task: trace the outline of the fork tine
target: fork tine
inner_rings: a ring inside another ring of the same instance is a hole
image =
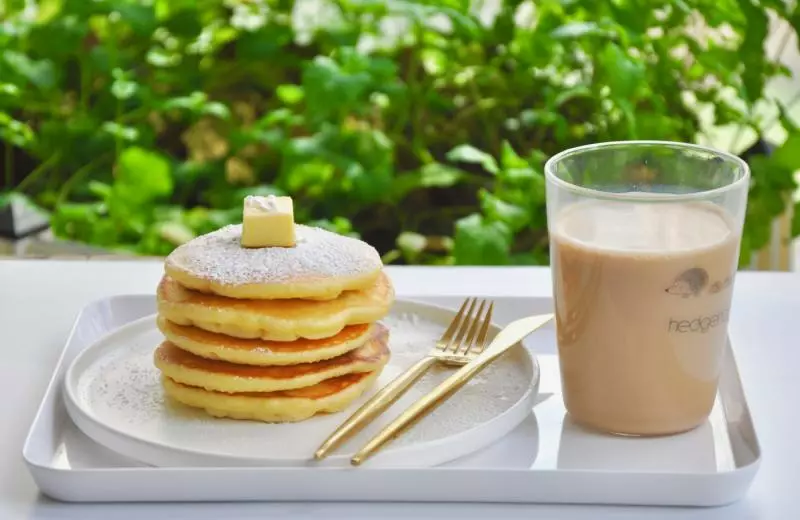
[[[477,302],[477,298],[473,298],[466,314],[465,315],[455,339],[448,343],[444,350],[446,352],[451,352],[456,353],[459,349],[466,332],[469,328],[471,323],[473,310]]]
[[[451,322],[447,329],[437,343],[437,345],[446,345],[450,343],[454,334],[460,326],[467,305],[471,302],[472,298],[466,298],[462,304],[458,312]]]
[[[479,335],[475,351],[477,353],[481,353],[485,349],[487,342],[487,337],[491,322],[492,318],[494,301],[489,306]]]
[[[456,352],[463,355],[467,355],[473,347],[481,321],[481,319],[486,303],[486,299],[482,300],[473,320],[468,334],[463,344],[459,346]],[[464,347],[462,353],[462,346]]]

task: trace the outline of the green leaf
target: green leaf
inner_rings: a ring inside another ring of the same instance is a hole
[[[454,256],[456,265],[506,265],[509,261],[509,254],[511,243],[511,232],[503,222],[488,222],[479,214],[474,214],[457,221],[454,242]]]
[[[800,170],[800,133],[791,133],[781,146],[776,150],[771,158],[775,163],[791,171],[795,171]]]
[[[423,235],[413,232],[401,232],[396,239],[396,245],[406,259],[413,262],[418,256],[427,247],[427,238]]]
[[[201,91],[196,91],[186,96],[182,96],[171,98],[162,103],[163,110],[184,110],[196,115],[211,115],[224,120],[229,119],[231,115],[230,111],[227,106],[222,103],[213,101],[209,101],[206,93]]]
[[[298,103],[303,100],[304,94],[303,88],[297,85],[286,84],[282,85],[279,85],[276,90],[276,94],[282,102],[288,105],[293,105]]]
[[[522,168],[508,168],[503,170],[499,176],[501,183],[500,187],[503,191],[502,198],[507,201],[522,206],[538,204],[544,202],[545,192],[545,182],[543,173],[539,170],[529,166]],[[497,187],[495,191],[499,191]]]
[[[2,58],[13,71],[41,90],[47,90],[55,87],[56,77],[56,73],[54,65],[51,61],[46,59],[38,60],[33,60],[24,54],[11,50],[5,50],[2,55]]]
[[[715,109],[715,124],[721,126],[732,124],[744,124],[747,120],[747,114],[743,112],[740,108],[730,103],[723,99],[719,99],[714,105]]]
[[[35,136],[31,127],[24,123],[13,118],[5,112],[0,112],[0,138],[18,147],[25,147],[31,144],[34,140]]]
[[[157,225],[157,232],[162,239],[176,246],[181,245],[191,240],[196,236],[192,229],[180,222],[164,222]]]
[[[90,180],[88,184],[88,189],[90,193],[101,199],[105,200],[111,195],[112,191],[112,187],[105,183],[94,180]]]
[[[123,125],[115,122],[106,122],[102,125],[102,129],[110,135],[123,141],[134,142],[138,140],[139,136],[139,130],[135,127]]]
[[[159,153],[136,147],[131,147],[124,150],[119,157],[117,167],[117,176],[114,188],[125,187],[125,191],[136,199],[146,201],[158,198],[166,197],[172,194],[173,186],[169,161]]]
[[[63,5],[63,0],[42,0],[38,2],[39,11],[37,14],[37,19],[39,23],[43,22],[47,23],[52,21],[53,18],[61,12]]]
[[[185,10],[197,8],[198,2],[195,0],[154,0],[154,11],[158,20],[165,20]]]
[[[446,53],[438,49],[426,48],[421,51],[421,58],[422,64],[428,74],[435,76],[441,74],[446,69],[448,57]]]
[[[797,4],[788,19],[789,22],[796,33],[800,35],[800,4]],[[800,40],[796,43],[798,44],[798,48],[800,48]]]
[[[496,161],[491,155],[476,148],[470,145],[462,144],[449,151],[446,156],[448,160],[460,162],[479,164],[489,173],[496,174],[500,171]]]
[[[644,82],[645,71],[642,63],[634,60],[617,45],[609,42],[599,54],[598,59],[601,66],[597,80],[608,86],[612,97],[618,100],[622,99],[630,102]]]
[[[120,241],[121,229],[112,220],[106,219],[97,219],[92,225],[90,234],[87,241],[95,245],[106,247],[115,245]]]
[[[752,104],[762,96],[765,83],[765,52],[764,47],[769,29],[769,20],[766,11],[758,6],[752,4],[750,0],[739,0],[739,5],[746,17],[747,22],[745,36],[739,48],[739,55],[742,68],[742,77],[748,101]]]
[[[308,222],[308,226],[319,227],[338,234],[359,238],[359,234],[353,231],[352,224],[349,219],[342,217],[335,217],[332,219],[325,219],[313,220]]]
[[[616,102],[621,111],[622,111],[627,128],[627,139],[638,139],[637,122],[635,108],[628,98],[618,98]]]
[[[308,121],[319,122],[324,120],[339,121],[361,114],[371,114],[373,110],[369,99],[376,93],[383,93],[390,97],[399,99],[404,90],[397,80],[397,64],[387,58],[364,55],[349,47],[342,47],[330,56],[319,55],[303,68],[302,85],[305,95],[305,116]]]
[[[290,108],[280,108],[267,113],[262,118],[257,121],[256,126],[263,128],[271,127],[282,123],[295,124],[300,124],[300,116],[296,115]]]
[[[355,61],[349,66],[343,66],[327,56],[317,56],[311,64],[304,70],[302,82],[306,101],[306,114],[309,119],[316,120],[328,118],[343,117],[348,112],[357,110],[361,108],[362,102],[370,91],[372,79],[366,70],[367,64]]]
[[[207,96],[204,92],[196,91],[187,96],[180,96],[168,99],[163,104],[163,109],[167,110],[178,109],[183,109],[198,113],[201,111],[203,106],[207,100]]]
[[[746,269],[750,264],[752,259],[753,249],[751,243],[750,234],[744,233],[741,240],[740,247],[740,252],[738,266],[741,269]]]
[[[586,36],[605,36],[603,37],[613,36],[613,32],[603,29],[596,22],[572,22],[561,26],[552,31],[550,35],[553,39],[560,40],[564,40],[577,39]]]
[[[293,31],[291,26],[287,26],[274,24],[269,24],[255,32],[248,32],[240,35],[237,39],[235,44],[237,56],[244,62],[251,61],[258,61],[271,59],[280,54],[285,46],[291,44],[294,36]]]
[[[779,119],[782,125],[787,132],[792,134],[796,133],[800,133],[800,128],[796,122],[794,121],[789,113],[788,107],[783,103],[779,101],[776,102],[779,112]]]
[[[31,27],[31,31],[29,35],[28,45],[24,48],[24,52],[31,57],[46,57],[58,65],[83,52],[82,45],[89,31],[88,25],[85,20],[68,13],[46,21],[42,20],[37,24]],[[40,16],[46,7],[39,3],[40,9]]]
[[[134,32],[144,36],[150,36],[157,26],[156,16],[153,7],[142,2],[135,2],[117,1],[113,3],[113,9],[119,13],[122,20],[129,25]]]
[[[419,185],[423,187],[449,187],[458,183],[463,178],[463,171],[437,162],[427,164],[420,169]]]
[[[465,38],[478,41],[480,40],[483,32],[481,25],[475,18],[450,7],[434,6],[429,16],[435,16],[437,12],[446,15],[452,22],[457,34]]]
[[[796,202],[793,211],[792,225],[791,230],[791,236],[796,237],[800,235],[800,202]]]
[[[393,171],[390,164],[382,165],[377,164],[373,167],[370,167],[366,158],[363,163],[353,161],[345,169],[345,182],[342,187],[347,186],[347,181],[352,182],[352,187],[342,191],[349,192],[347,194],[361,204],[371,204],[382,200],[386,200],[390,197],[393,179]]]
[[[165,27],[174,35],[189,38],[194,38],[203,31],[202,14],[196,5],[187,5],[185,6],[178,6],[172,14],[163,22]],[[176,0],[172,0],[174,4]]]
[[[174,52],[158,47],[154,47],[147,52],[146,58],[147,62],[155,67],[164,68],[173,67],[181,63],[183,57],[178,52]]]
[[[231,115],[230,111],[227,106],[222,103],[212,101],[204,104],[201,109],[201,113],[205,115],[210,115],[216,117],[220,119],[225,120],[229,119]]]
[[[368,0],[359,0],[355,2],[347,2],[352,5],[356,5],[361,9],[367,9],[376,15],[391,14],[408,19],[418,26],[430,26],[431,19],[444,15],[452,24],[453,32],[460,37],[469,40],[479,40],[483,34],[483,30],[479,21],[466,10],[462,1],[454,5],[458,8],[447,6],[448,2],[427,2],[416,0],[395,0],[391,2]]]
[[[508,142],[504,140],[502,147],[501,158],[501,162],[503,169],[516,168],[526,168],[530,166],[527,161],[519,156]]]
[[[446,188],[456,185],[464,176],[464,172],[458,169],[437,162],[427,164],[418,170],[404,173],[395,177],[391,190],[393,197],[398,200],[403,198],[412,191],[422,188]]]
[[[502,222],[507,225],[512,232],[517,232],[529,224],[530,220],[527,212],[518,206],[506,202],[484,189],[481,189],[478,194],[482,210],[488,220]]]
[[[520,120],[524,127],[528,128],[547,127],[554,127],[555,136],[566,136],[568,128],[568,123],[564,115],[548,110],[523,110],[520,114]]]
[[[284,168],[277,180],[276,185],[289,193],[297,193],[305,190],[318,191],[320,195],[334,175],[335,167],[331,164],[321,159],[304,159],[296,161],[284,163]]]
[[[749,201],[748,204],[747,216],[745,220],[744,233],[748,238],[748,242],[753,251],[759,251],[769,243],[771,236],[771,223],[772,215],[768,212],[763,203],[759,198],[754,201]]]
[[[562,90],[557,95],[554,102],[555,106],[560,107],[572,100],[580,98],[588,98],[590,99],[594,96],[588,86],[582,85],[576,85],[576,86]]]
[[[761,0],[762,5],[769,8],[774,10],[782,17],[787,17],[791,15],[790,11],[788,10],[788,6],[792,4],[784,0]]]
[[[91,241],[94,231],[95,226],[100,219],[100,214],[104,211],[102,203],[93,203],[89,204],[83,203],[78,204],[74,203],[61,203],[56,208],[50,220],[51,226],[56,236],[66,238],[78,239],[84,241]]]
[[[111,92],[114,97],[121,100],[129,99],[135,95],[138,90],[139,86],[138,84],[130,79],[130,75],[118,68],[114,68],[112,72],[114,80],[111,86]]]
[[[9,83],[0,83],[0,94],[11,97],[19,97],[20,93],[20,89],[16,85]]]

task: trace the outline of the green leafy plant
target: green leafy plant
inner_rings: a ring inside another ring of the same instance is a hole
[[[35,7],[19,1],[0,6],[0,121],[5,189],[25,194],[52,212],[52,227],[59,236],[135,253],[162,255],[194,236],[241,219],[241,199],[248,194],[292,194],[298,220],[361,236],[378,247],[387,262],[439,264],[543,264],[548,260],[543,171],[546,158],[573,145],[627,139],[699,140],[703,131],[697,110],[710,108],[715,124],[753,128],[760,135],[772,122],[758,120],[756,106],[765,103],[764,85],[787,70],[763,55],[769,12],[797,25],[800,13],[777,0],[628,0],[612,1],[578,0],[505,1],[492,5],[462,1],[286,0],[199,2],[180,0],[70,2],[50,0]],[[770,221],[784,211],[796,186],[792,175],[800,165],[800,133],[782,106],[777,124],[789,136],[775,154],[752,157],[753,177],[741,262],[768,242]]]

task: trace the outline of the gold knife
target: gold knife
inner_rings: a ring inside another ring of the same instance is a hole
[[[487,348],[473,360],[454,373],[429,393],[421,398],[413,404],[376,435],[358,452],[351,458],[351,464],[358,466],[382,447],[408,429],[445,401],[477,374],[511,347],[548,322],[553,318],[553,314],[546,314],[524,318],[511,323],[498,333]]]

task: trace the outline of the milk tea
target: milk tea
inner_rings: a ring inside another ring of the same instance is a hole
[[[739,236],[725,211],[707,202],[664,203],[593,201],[571,204],[555,215],[551,224],[551,261],[553,269],[559,355],[565,405],[572,419],[587,426],[618,434],[653,435],[676,433],[691,429],[705,421],[714,403],[729,318],[733,278],[737,267]]]

